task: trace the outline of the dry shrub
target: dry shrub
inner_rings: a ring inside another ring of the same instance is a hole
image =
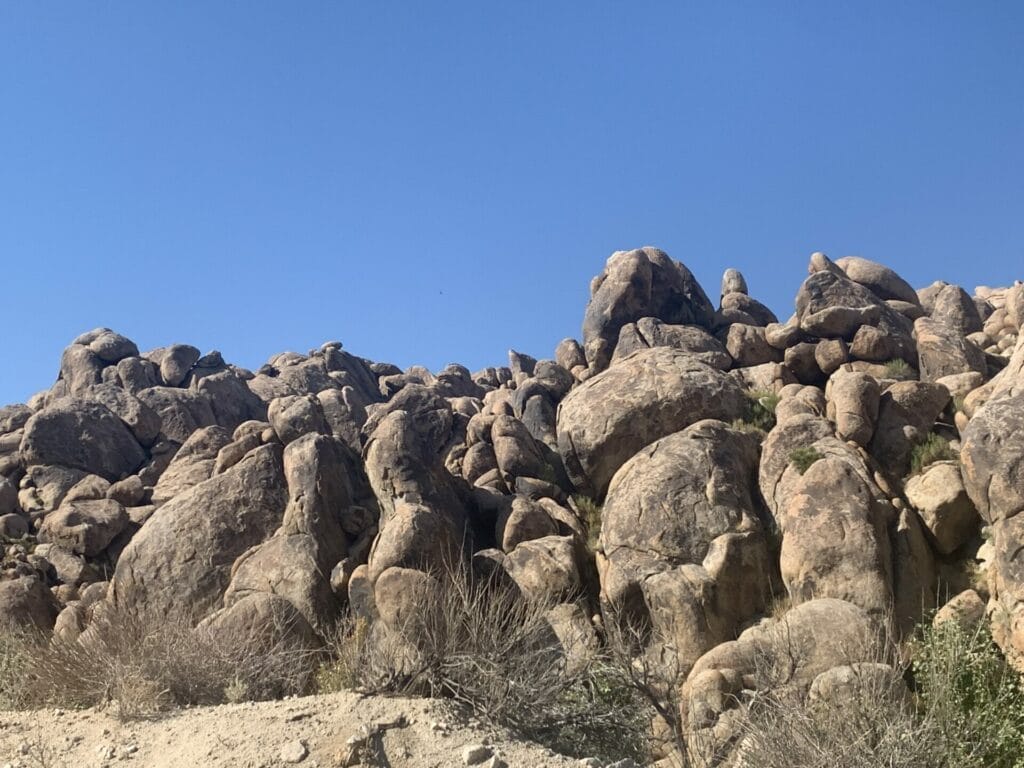
[[[855,682],[838,701],[824,701],[780,688],[753,695],[742,736],[740,765],[762,768],[870,768],[1024,768],[1024,686],[1019,675],[1010,668],[993,642],[985,621],[973,628],[951,620],[936,628],[923,623],[915,640],[902,650],[893,641],[886,639],[867,665],[855,665]]]
[[[892,768],[936,768],[945,765],[936,747],[937,733],[934,723],[928,719],[919,717],[907,695],[900,668],[890,668],[882,674],[863,674],[864,667],[854,667],[856,681],[850,694],[839,701],[819,701],[797,695],[780,695],[770,692],[756,696],[749,711],[740,748],[741,764],[763,768],[873,768],[886,765]]]
[[[489,724],[504,727],[565,753],[604,758],[644,757],[646,746],[642,703],[609,658],[581,642],[578,647],[565,648],[547,619],[554,602],[524,599],[516,589],[497,578],[476,578],[465,566],[448,566],[435,576],[437,587],[420,604],[422,609],[396,629],[382,622],[349,622],[341,629],[332,662],[317,676],[326,688],[349,687],[369,693],[419,694],[456,701],[466,712]]]
[[[269,629],[260,627],[243,634],[213,633],[184,619],[155,620],[115,609],[100,613],[78,641],[60,641],[38,631],[10,630],[2,635],[0,668],[8,671],[0,682],[0,699],[13,708],[114,706],[119,717],[135,718],[175,706],[276,698],[306,691],[316,662],[315,652],[288,641],[288,627],[283,623]]]

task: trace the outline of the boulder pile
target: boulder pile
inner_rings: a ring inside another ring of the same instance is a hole
[[[551,601],[553,630],[601,635],[600,606],[649,628],[644,654],[676,653],[683,716],[694,752],[716,756],[736,740],[737,706],[759,686],[756,664],[787,653],[790,670],[780,685],[802,692],[827,689],[881,623],[902,635],[946,600],[986,605],[994,636],[1013,662],[1024,666],[1024,284],[973,291],[939,281],[917,292],[893,270],[863,258],[812,255],[791,316],[783,322],[753,297],[738,270],[725,270],[716,307],[688,268],[654,247],[614,253],[592,282],[580,340],[565,339],[548,360],[510,351],[507,365],[477,371],[453,364],[438,372],[364,360],[333,341],[305,354],[282,352],[253,372],[182,343],[142,353],[132,341],[104,327],[81,335],[64,350],[56,383],[26,403],[0,408],[0,529],[5,547],[0,578],[0,620],[52,628],[59,642],[77,642],[99,611],[118,609],[233,633],[285,614],[297,639],[316,647],[344,612],[397,628],[414,616],[445,565],[457,561],[516,586],[524,598]]]

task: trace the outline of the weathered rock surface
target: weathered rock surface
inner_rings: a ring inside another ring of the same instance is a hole
[[[608,366],[622,326],[652,316],[670,325],[696,325],[708,327],[713,323],[714,310],[702,288],[687,268],[680,263],[672,260],[662,251],[650,247],[629,251],[618,251],[608,259],[604,271],[592,281],[589,301],[583,322],[583,344],[588,362],[597,372]]]
[[[110,480],[118,480],[139,468],[146,458],[144,451],[123,421],[102,404],[88,400],[61,399],[28,419],[20,449],[25,464],[55,464],[99,475]]]
[[[122,552],[111,582],[109,599],[117,606],[136,613],[199,620],[218,606],[229,582],[233,563],[248,548],[267,539],[280,523],[288,499],[280,446],[268,445],[255,450],[233,468],[178,495],[154,513]]]
[[[558,440],[559,450],[572,483],[583,492],[596,498],[602,497],[614,472],[643,446],[704,418],[715,418],[730,422],[745,412],[746,400],[741,389],[731,378],[677,349],[659,347],[637,352],[576,388],[561,402],[558,414]]]

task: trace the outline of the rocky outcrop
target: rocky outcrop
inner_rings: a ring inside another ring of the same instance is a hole
[[[590,287],[590,300],[587,306],[583,324],[583,345],[589,366],[597,373],[608,366],[623,326],[646,317],[656,318],[670,325],[696,325],[709,328],[714,322],[714,310],[702,288],[687,268],[680,263],[672,260],[663,251],[649,247],[630,251],[618,251],[608,259],[604,271],[593,280]]]
[[[614,253],[592,283],[580,340],[563,339],[549,357],[509,349],[506,361],[474,372],[454,362],[438,370],[366,360],[331,341],[312,351],[275,354],[253,373],[184,343],[144,352],[110,328],[89,331],[63,350],[57,382],[25,404],[0,408],[0,620],[53,628],[59,642],[87,636],[94,617],[114,606],[140,616],[193,623],[197,631],[225,636],[282,630],[299,648],[316,649],[346,611],[413,644],[424,605],[440,597],[449,571],[464,572],[543,606],[570,666],[582,661],[571,646],[597,647],[620,624],[637,631],[637,662],[673,667],[693,757],[736,755],[744,706],[764,692],[840,702],[858,681],[891,674],[870,655],[876,628],[906,637],[945,594],[959,594],[938,616],[968,612],[972,621],[990,621],[1000,647],[1024,670],[1024,515],[1024,341],[1024,284],[967,291],[940,281],[916,293],[894,270],[862,258],[812,255],[791,316],[780,322],[735,268],[724,273],[716,309],[688,268],[653,247]],[[968,571],[977,563],[984,574],[968,593]]]

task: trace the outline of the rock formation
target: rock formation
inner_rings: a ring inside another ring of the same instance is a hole
[[[677,679],[693,753],[719,755],[735,747],[741,694],[767,684],[754,673],[764,659],[788,653],[788,676],[771,684],[818,696],[843,685],[872,632],[887,621],[893,633],[906,633],[945,596],[964,592],[963,573],[977,569],[984,575],[971,606],[987,605],[995,639],[1024,668],[1024,285],[968,292],[941,281],[916,292],[891,269],[859,257],[812,256],[791,317],[783,322],[750,294],[742,273],[726,270],[717,309],[689,270],[657,248],[614,253],[592,282],[580,340],[565,339],[547,360],[510,350],[508,364],[472,373],[458,364],[435,372],[362,359],[333,341],[305,354],[279,353],[254,373],[183,343],[142,353],[132,341],[104,327],[80,336],[62,353],[56,384],[25,403],[0,408],[0,528],[6,544],[0,577],[0,620],[55,629],[59,641],[75,642],[97,611],[119,609],[230,633],[285,615],[304,645],[316,646],[345,612],[394,627],[406,625],[445,567],[460,563],[513,585],[524,598],[553,601],[552,629],[599,632],[598,608],[647,628],[645,655],[677,657]]]

